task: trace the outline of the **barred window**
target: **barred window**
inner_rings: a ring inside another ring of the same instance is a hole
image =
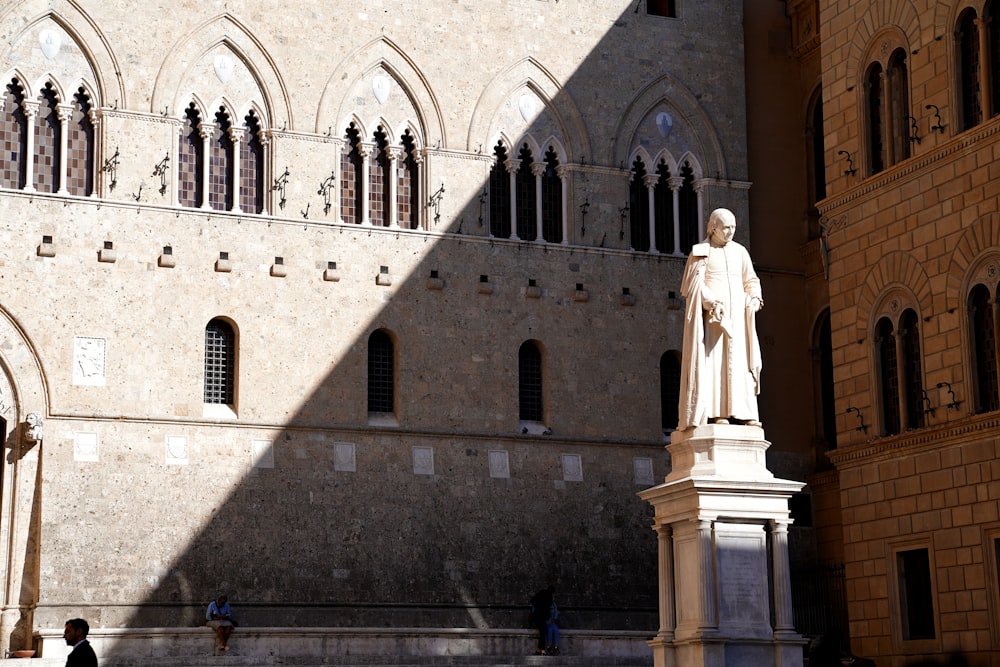
[[[521,421],[543,421],[543,392],[542,359],[541,352],[537,344],[533,341],[525,341],[519,351],[519,413]]]
[[[204,403],[234,405],[235,371],[235,334],[231,325],[221,319],[212,319],[205,328],[205,368]]]
[[[394,345],[390,336],[385,331],[379,330],[372,333],[369,339],[368,352],[368,412],[373,413],[395,413],[394,396],[395,372]]]

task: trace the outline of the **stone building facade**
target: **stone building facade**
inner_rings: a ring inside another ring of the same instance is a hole
[[[798,236],[786,233],[804,207],[775,207],[795,164],[762,175],[759,200],[751,198],[744,37],[750,54],[778,34],[759,62],[788,62],[780,37],[788,32],[781,2],[744,16],[743,3],[529,0],[389,3],[378,0],[286,6],[265,2],[131,4],[62,0],[9,0],[0,4],[0,72],[4,77],[0,175],[0,387],[6,442],[0,510],[4,585],[0,646],[24,644],[32,629],[59,627],[68,615],[85,615],[95,627],[193,625],[207,600],[223,589],[251,625],[480,627],[521,623],[530,592],[553,582],[575,627],[656,629],[656,539],[639,492],[665,477],[683,309],[676,294],[687,251],[711,210],[722,205],[737,212],[740,240],[759,242],[758,269],[773,319],[761,318],[766,375],[762,409],[776,475],[801,480],[811,469],[811,386],[792,359],[806,358]],[[787,118],[749,113],[750,133],[767,133]],[[846,262],[847,223],[830,235],[833,261]],[[795,118],[794,94],[780,105]],[[756,230],[757,213],[774,223]]]
[[[801,109],[807,129],[808,190],[816,224],[802,249],[818,377],[830,378],[824,391],[826,437],[818,442],[816,475],[811,476],[819,558],[844,563],[849,631],[853,650],[884,665],[901,666],[918,657],[964,652],[972,665],[993,665],[1000,638],[999,546],[1000,542],[1000,473],[998,458],[996,315],[1000,237],[996,175],[998,112],[996,2],[956,1],[818,1],[788,2],[793,48],[802,83]],[[820,464],[825,454],[834,467],[824,472]]]

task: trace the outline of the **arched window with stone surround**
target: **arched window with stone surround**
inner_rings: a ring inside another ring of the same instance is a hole
[[[886,165],[884,138],[885,118],[883,100],[883,70],[881,64],[875,62],[869,67],[865,80],[866,120],[866,137],[868,150],[869,174],[875,174],[884,170]]]
[[[352,122],[345,132],[345,146],[341,153],[340,185],[341,201],[341,217],[343,222],[359,224],[363,221],[363,160],[360,133]]]
[[[898,47],[890,56],[886,70],[888,104],[889,108],[889,133],[892,163],[894,164],[910,157],[911,137],[908,78],[906,59],[906,51]]]
[[[508,160],[508,153],[502,142],[498,142],[494,150],[494,163],[490,171],[489,184],[490,235],[499,238],[509,238],[511,234],[511,218],[510,175],[507,164]]]
[[[376,330],[370,335],[368,343],[368,413],[373,414],[395,414],[395,347],[392,337],[385,330]]]
[[[1000,409],[1000,387],[998,387],[998,371],[996,293],[1000,288],[995,284],[993,292],[986,285],[979,283],[972,288],[967,299],[967,306],[972,376],[972,395],[973,409],[974,413],[991,412]]]
[[[956,28],[956,41],[961,109],[961,129],[966,130],[982,122],[983,115],[982,109],[981,68],[979,44],[979,29],[976,9],[968,8],[959,15]]]
[[[178,202],[181,206],[190,207],[201,207],[203,200],[202,182],[205,165],[204,144],[200,129],[201,119],[199,112],[192,102],[184,112],[178,146],[178,163],[177,168],[178,190]]]
[[[636,157],[632,164],[631,177],[629,184],[629,245],[632,250],[641,251],[646,251],[650,249],[650,235],[649,225],[650,207],[648,187],[646,182],[647,174],[647,169],[641,157]]]
[[[24,111],[23,103],[25,98],[24,87],[15,77],[5,85],[4,91],[2,115],[0,119],[0,146],[3,150],[0,154],[0,188],[21,189],[26,186],[26,172],[28,119]]]
[[[887,317],[883,317],[877,323],[874,337],[876,368],[878,383],[880,411],[880,433],[885,436],[900,433],[899,406],[898,362],[895,336],[892,321]]]
[[[40,93],[38,100],[38,109],[34,126],[34,153],[33,157],[34,189],[42,193],[57,193],[60,186],[59,182],[61,155],[62,124],[59,115],[57,94],[51,83],[47,83]]]
[[[92,103],[85,89],[81,87],[73,97],[71,113],[67,128],[66,171],[66,191],[73,195],[88,196],[94,192],[95,130],[92,118]]]
[[[236,367],[236,336],[233,326],[223,319],[217,318],[209,322],[205,330],[204,397],[204,403],[235,406]]]
[[[893,435],[905,430],[921,428],[925,425],[927,405],[923,384],[919,316],[914,308],[902,306],[900,298],[891,298],[876,324],[873,341],[878,394],[881,435]]]

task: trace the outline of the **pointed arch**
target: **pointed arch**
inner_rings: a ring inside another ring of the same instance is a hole
[[[25,59],[12,57],[22,38],[32,34],[49,20],[68,36],[79,50],[88,67],[88,72],[61,72],[63,80],[82,78],[91,82],[90,87],[96,107],[116,103],[121,107],[127,107],[128,103],[123,79],[120,74],[122,69],[107,39],[96,23],[77,3],[70,0],[55,0],[50,10],[40,15],[33,14],[29,3],[12,3],[7,9],[0,9],[0,25],[22,25],[21,29],[7,39],[8,48],[0,52],[0,62],[29,62]],[[26,76],[22,81],[27,82],[30,78]],[[36,77],[41,73],[31,73]]]
[[[472,150],[481,143],[483,137],[494,137],[499,132],[510,131],[507,127],[500,126],[501,112],[514,93],[523,87],[531,90],[545,105],[563,138],[567,161],[578,161],[592,155],[587,128],[577,107],[561,82],[536,60],[530,56],[516,62],[496,75],[487,85],[477,101],[473,111],[465,149]],[[529,122],[525,134],[537,130]]]
[[[730,174],[725,153],[720,139],[709,116],[693,93],[670,74],[665,74],[639,90],[620,118],[614,133],[615,139],[608,157],[610,164],[618,165],[626,160],[637,137],[643,131],[642,126],[658,108],[665,110],[673,117],[669,136],[663,140],[676,145],[676,137],[684,137],[691,147],[689,153],[698,155],[699,179],[707,172],[723,179],[742,178],[742,175]]]
[[[289,129],[294,129],[294,120],[287,90],[273,57],[250,29],[229,13],[222,13],[206,20],[192,30],[173,47],[167,55],[157,74],[151,98],[151,111],[159,113],[166,108],[176,117],[186,105],[186,100],[195,92],[183,87],[190,79],[189,73],[196,66],[206,67],[205,58],[220,47],[230,50],[246,68],[257,87],[257,91],[261,97],[259,101],[267,111],[260,116],[269,127],[284,121]],[[250,102],[241,98],[236,107]],[[197,91],[204,96],[209,91]]]
[[[443,115],[439,102],[433,92],[425,75],[399,46],[383,35],[361,46],[348,55],[332,72],[323,89],[317,111],[315,132],[323,134],[328,126],[346,127],[345,120],[356,115],[355,105],[348,92],[360,82],[380,69],[393,79],[410,101],[417,117],[409,121],[415,125],[416,133],[426,145],[433,145],[439,142],[443,148],[448,146]],[[397,124],[407,119],[397,119]]]

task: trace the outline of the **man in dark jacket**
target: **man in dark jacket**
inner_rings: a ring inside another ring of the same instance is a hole
[[[65,622],[64,637],[67,645],[73,647],[66,661],[66,667],[98,667],[98,662],[94,650],[86,638],[89,632],[89,625],[85,619],[75,618]]]
[[[539,591],[533,595],[530,601],[531,605],[531,622],[538,632],[538,640],[536,654],[541,655],[546,655],[547,626],[547,622],[549,618],[555,590],[552,585],[547,588]]]

